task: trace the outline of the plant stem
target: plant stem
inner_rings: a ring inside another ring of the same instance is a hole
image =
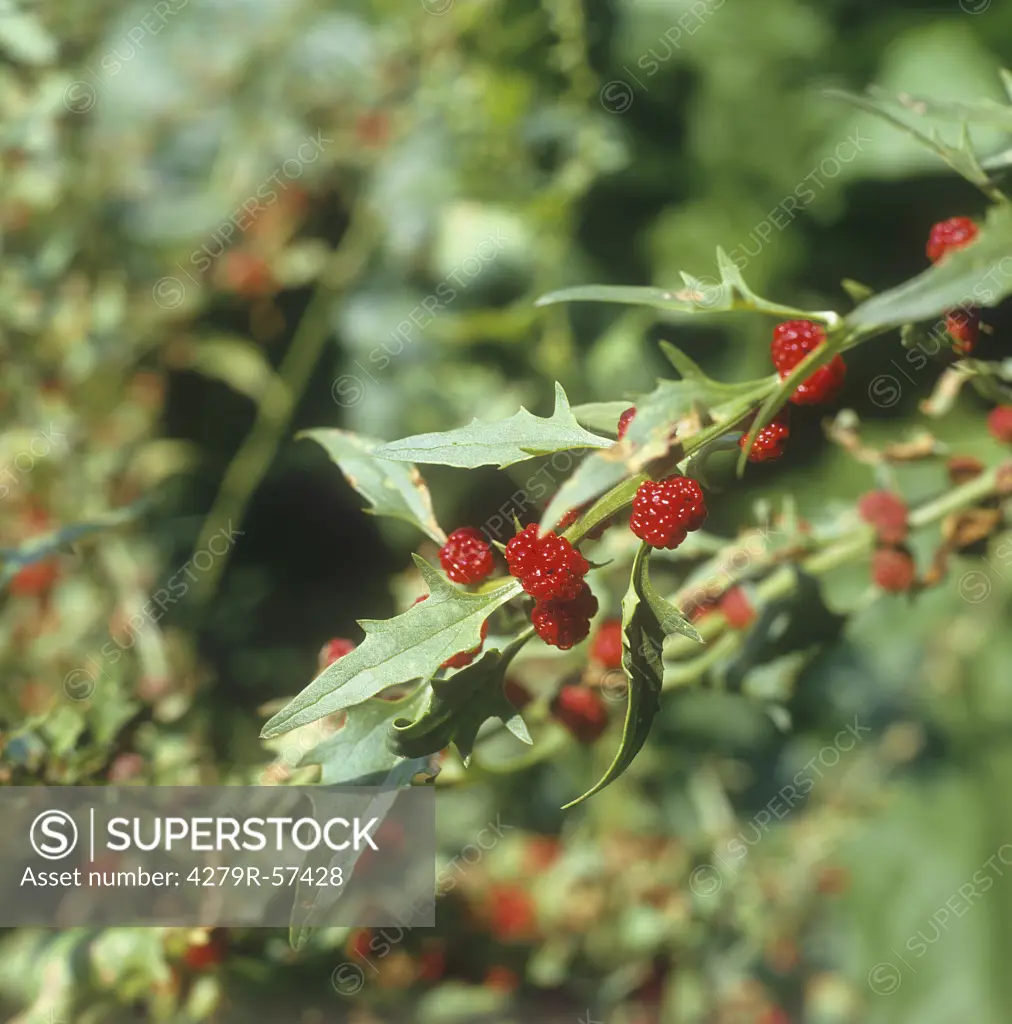
[[[334,251],[304,312],[277,374],[272,376],[259,405],[254,425],[228,467],[213,505],[205,521],[194,551],[204,550],[217,532],[238,527],[242,522],[250,500],[270,467],[296,407],[322,354],[329,334],[329,317],[333,301],[361,272],[371,252],[374,238],[371,219],[360,204],[357,208],[340,244]],[[215,557],[207,571],[197,575],[192,593],[195,601],[201,605],[213,596],[232,550],[229,545],[224,553]]]
[[[913,511],[908,518],[910,529],[918,529],[938,521],[950,514],[970,506],[991,495],[996,487],[1000,467],[993,467],[972,480]],[[812,575],[823,574],[865,553],[874,545],[875,533],[872,527],[863,524],[848,535],[800,562],[801,569]],[[784,565],[756,587],[756,596],[764,604],[791,594],[796,586],[796,574],[792,565]],[[665,660],[675,661],[701,657],[698,645],[687,638],[679,636],[671,639],[665,648]],[[727,621],[721,613],[715,612],[701,621],[697,629],[707,644],[717,638],[727,629]],[[669,684],[665,681],[664,690],[672,689],[687,682],[687,673],[679,671]]]

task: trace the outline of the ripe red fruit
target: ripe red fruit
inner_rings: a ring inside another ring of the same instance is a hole
[[[719,604],[719,608],[731,628],[740,630],[748,628],[755,619],[755,612],[744,590],[740,587],[731,587],[723,596]]]
[[[483,644],[488,632],[488,621],[482,623],[480,634],[482,643],[470,651],[461,652],[452,656],[443,663],[441,667],[445,669],[452,668],[458,669],[470,665],[481,651]]]
[[[530,524],[508,542],[505,553],[510,573],[519,579],[525,591],[540,601],[557,599],[572,600],[580,593],[583,578],[589,570],[589,564],[568,540],[551,532],[540,534],[536,524]]]
[[[552,716],[565,727],[581,743],[592,743],[606,730],[608,723],[608,714],[603,701],[597,692],[580,685],[569,685],[562,687],[551,706]]]
[[[900,543],[905,540],[908,530],[907,518],[908,510],[903,500],[890,491],[873,491],[863,496],[858,502],[857,509],[860,516],[864,521],[874,526],[879,541],[884,544],[891,545]]]
[[[533,697],[527,689],[520,683],[510,678],[506,678],[503,685],[503,692],[509,702],[517,709],[521,710],[532,702]]]
[[[945,317],[946,329],[953,341],[953,349],[956,354],[962,356],[969,356],[975,348],[979,337],[981,316],[979,309],[972,307],[964,309],[949,310]]]
[[[616,618],[605,621],[598,630],[591,645],[590,653],[591,657],[607,669],[617,669],[621,667],[622,661],[622,625],[621,620]]]
[[[435,982],[442,978],[446,971],[446,959],[444,954],[440,949],[423,950],[419,955],[417,980],[428,982]]]
[[[789,414],[785,408],[768,424],[758,432],[748,455],[748,462],[758,463],[776,460],[784,454],[784,450],[789,434]],[[739,439],[739,447],[744,450],[747,437],[747,432]]]
[[[801,360],[825,341],[826,335],[823,326],[813,321],[802,319],[782,322],[774,328],[771,344],[771,357],[775,368],[783,376],[797,365]]]
[[[465,584],[477,583],[489,576],[494,570],[494,560],[491,548],[479,530],[471,527],[456,529],[448,537],[446,542],[439,551],[440,562],[448,577],[455,582]]]
[[[908,552],[900,548],[884,547],[875,551],[872,558],[872,579],[882,589],[893,594],[909,591],[916,580],[916,570],[913,560]]]
[[[781,379],[785,379],[802,360],[824,342],[826,337],[824,328],[815,322],[807,320],[794,320],[781,323],[774,330],[771,345],[771,357]],[[817,370],[799,385],[790,400],[796,404],[821,404],[832,400],[844,384],[846,368],[843,359],[837,354],[829,364]]]
[[[533,937],[537,930],[535,906],[528,892],[517,884],[500,884],[492,887],[489,893],[488,913],[490,930],[495,937],[503,941],[516,941]]]
[[[963,248],[973,242],[978,237],[978,229],[974,221],[967,217],[958,216],[937,223],[932,226],[926,248],[926,254],[932,263],[938,262],[946,253]]]
[[[637,537],[655,548],[676,549],[685,539],[688,532],[700,529],[708,515],[703,493],[697,481],[675,474],[660,481],[647,481],[641,484],[633,500],[630,528]]]
[[[566,512],[556,525],[556,530],[561,533],[565,531],[569,526],[573,525],[579,517],[582,511],[582,507],[576,507]]]
[[[58,565],[54,562],[48,561],[39,561],[25,566],[11,580],[10,589],[12,593],[18,596],[43,596],[47,595],[59,577],[60,573]]]
[[[995,439],[1006,444],[1012,444],[1012,406],[999,406],[992,410],[987,419],[988,430]]]
[[[357,645],[353,642],[345,638],[332,638],[321,650],[319,656],[319,667],[321,671],[355,649]]]
[[[581,582],[581,589],[574,599],[554,599],[537,602],[530,617],[536,633],[545,643],[566,651],[588,637],[591,620],[598,610],[598,601],[586,584]]]
[[[630,407],[623,412],[620,416],[617,425],[617,435],[619,440],[623,439],[628,429],[636,414],[636,407]]]
[[[502,965],[492,965],[486,972],[482,985],[489,990],[507,994],[513,992],[520,987],[520,977],[515,971]]]
[[[191,969],[197,971],[207,970],[221,963],[227,951],[227,942],[224,931],[215,928],[210,934],[206,943],[194,943],[189,945],[183,955],[183,961]]]

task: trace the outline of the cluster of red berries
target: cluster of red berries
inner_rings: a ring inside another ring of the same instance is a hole
[[[800,319],[780,323],[774,329],[771,344],[771,359],[781,379],[786,379],[803,359],[826,341],[825,327],[813,321]],[[815,371],[798,386],[790,397],[790,402],[800,405],[826,404],[836,398],[845,381],[846,367],[841,356],[837,355],[827,365]],[[766,462],[778,459],[783,455],[789,435],[789,408],[784,408],[773,420],[759,431],[748,453],[749,462]],[[747,438],[747,433],[739,439],[739,446],[744,450]]]
[[[908,508],[900,497],[888,491],[874,491],[863,496],[857,506],[859,517],[874,527],[878,545],[872,557],[871,569],[873,581],[883,590],[893,593],[904,593],[912,589],[917,580],[916,566],[909,551],[905,545],[908,529]]]
[[[978,228],[970,218],[959,216],[933,224],[925,251],[931,263],[937,263],[948,253],[964,248],[974,242],[978,236]],[[946,328],[954,343],[954,351],[961,356],[969,355],[975,347],[979,336],[980,322],[980,312],[978,308],[971,306],[947,311],[945,318]]]
[[[702,490],[696,481],[682,476],[674,475],[658,481],[644,481],[633,498],[630,528],[639,539],[656,548],[675,549],[684,541],[688,533],[700,529],[707,517],[707,509]]]
[[[511,575],[519,579],[525,591],[533,596],[536,602],[532,615],[532,623],[538,635],[548,644],[567,650],[587,637],[590,621],[597,612],[598,602],[583,579],[589,569],[589,563],[565,538],[551,532],[541,533],[536,524],[530,524],[507,543],[505,555]]]

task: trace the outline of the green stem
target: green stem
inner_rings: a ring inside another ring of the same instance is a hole
[[[258,408],[254,425],[226,470],[218,494],[202,528],[194,551],[205,550],[218,531],[239,528],[252,497],[271,465],[298,401],[304,391],[325,347],[329,333],[329,317],[333,300],[362,270],[371,252],[373,235],[371,219],[359,207],[339,246],[334,252],[300,321],[278,373],[272,377]],[[231,552],[230,545],[224,553],[214,558],[208,570],[197,575],[192,593],[197,603],[204,603],[214,594]]]
[[[919,529],[938,521],[950,514],[977,503],[994,492],[1000,467],[993,467],[972,480],[913,511],[908,518],[910,529]],[[800,562],[801,569],[812,575],[821,575],[867,552],[875,545],[875,530],[863,524],[846,536]],[[796,574],[792,566],[784,565],[756,587],[756,597],[763,604],[788,596],[795,590]],[[699,655],[699,645],[686,637],[673,637],[665,647],[665,660],[677,661],[689,659]],[[707,616],[699,623],[698,630],[706,644],[716,639],[727,629],[727,622],[722,614],[716,612]],[[683,684],[684,673],[679,672],[670,685],[665,681],[664,690]]]

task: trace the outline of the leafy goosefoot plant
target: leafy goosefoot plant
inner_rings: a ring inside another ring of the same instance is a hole
[[[447,537],[434,518],[426,484],[413,463],[505,468],[539,456],[575,451],[589,453],[551,501],[539,525],[548,531],[574,508],[585,508],[563,535],[575,546],[630,505],[641,483],[678,472],[696,476],[709,451],[740,441],[739,474],[743,472],[753,443],[805,381],[849,350],[898,327],[907,336],[923,323],[998,304],[1012,289],[1012,209],[973,154],[965,134],[956,150],[896,118],[878,98],[848,97],[852,102],[912,132],[995,202],[973,243],[951,253],[913,279],[879,295],[849,281],[844,287],[862,301],[849,314],[796,309],[756,296],[723,249],[716,252],[721,281],[715,289],[684,273],[682,290],[586,285],[546,295],[537,305],[569,301],[599,301],[641,305],[685,315],[716,315],[744,311],[823,324],[826,338],[787,373],[733,385],[712,381],[681,351],[661,343],[680,379],[659,381],[651,393],[634,398],[636,411],[619,441],[590,431],[612,432],[628,401],[572,408],[560,384],[551,417],[537,417],[523,409],[508,419],[380,444],[337,430],[316,430],[305,435],[321,443],[377,513],[408,520],[441,545]],[[428,770],[430,756],[452,743],[468,763],[481,726],[494,717],[522,741],[531,742],[524,720],[503,694],[505,670],[533,633],[527,628],[493,646],[474,664],[448,677],[442,667],[451,656],[477,648],[487,617],[523,593],[518,579],[491,580],[472,592],[453,585],[445,575],[415,555],[430,599],[385,622],[363,621],[364,643],[330,666],[263,728],[267,739],[340,711],[347,712],[347,725],[303,760],[324,765],[324,779],[342,783],[384,777],[392,785],[406,784],[415,770]],[[629,585],[622,606],[622,666],[629,691],[621,746],[603,778],[570,807],[609,784],[628,767],[647,739],[663,690],[693,681],[727,652],[726,619],[719,613],[702,620],[699,631],[650,584],[650,546],[641,544],[632,560]],[[834,540],[761,581],[754,595],[760,604],[785,597],[816,574],[870,550],[876,532],[863,523],[848,537]],[[976,503],[996,490],[1001,475],[994,468],[910,516],[912,528]],[[1001,369],[977,362],[969,375],[982,394],[1000,388]],[[395,685],[410,691],[396,703],[374,699]],[[699,644],[710,641],[699,657],[676,658]],[[341,770],[350,748],[354,748],[353,769]]]

